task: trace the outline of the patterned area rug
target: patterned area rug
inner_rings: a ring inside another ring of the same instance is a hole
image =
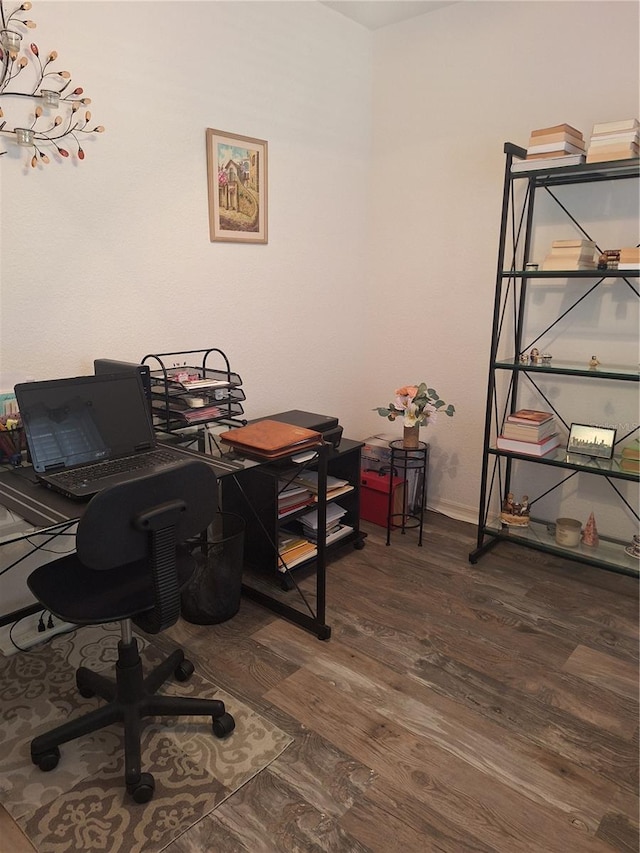
[[[210,717],[149,719],[143,730],[142,769],[155,777],[155,795],[149,803],[138,806],[126,793],[123,782],[123,740],[121,727],[116,725],[63,745],[59,764],[53,771],[43,772],[30,762],[30,742],[35,735],[101,704],[102,700],[80,698],[75,685],[75,670],[79,665],[110,671],[117,656],[118,626],[85,627],[34,650],[0,659],[0,802],[41,853],[67,853],[72,850],[104,851],[108,853],[158,853],[267,766],[290,744],[291,738],[246,706],[195,673],[186,683],[165,682],[162,693],[222,699],[237,725],[230,737],[220,740],[212,734]],[[139,639],[145,672],[162,658],[154,646]]]

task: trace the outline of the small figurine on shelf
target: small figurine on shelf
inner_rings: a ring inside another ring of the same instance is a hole
[[[545,364],[550,364],[552,359],[552,354],[547,351],[546,351],[542,353],[542,363]]]
[[[528,364],[529,359],[526,353],[521,353],[519,356],[519,363],[524,364]]]
[[[594,513],[591,512],[581,535],[581,540],[584,545],[595,548],[599,546],[599,540]]]
[[[589,362],[589,368],[591,369],[595,369],[601,364],[595,355],[592,355],[592,356]]]
[[[637,535],[633,535],[632,541],[629,545],[625,547],[625,551],[627,555],[640,559],[640,535],[635,534]]]
[[[542,357],[537,347],[533,347],[530,352],[530,360],[532,364],[538,364],[542,363]]]
[[[529,500],[528,495],[524,495],[520,503],[514,501],[514,497],[513,493],[509,492],[504,499],[500,516],[503,525],[519,527],[529,526]]]

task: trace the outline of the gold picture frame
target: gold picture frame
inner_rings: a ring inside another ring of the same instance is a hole
[[[267,141],[207,128],[206,140],[210,236],[211,241],[255,243],[267,243]]]

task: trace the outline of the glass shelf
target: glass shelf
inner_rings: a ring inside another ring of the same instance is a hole
[[[595,378],[631,381],[640,381],[640,370],[638,366],[618,365],[601,365],[596,368],[590,368],[588,364],[575,362],[553,360],[549,363],[541,364],[522,363],[515,359],[495,361],[494,368],[499,369],[561,375],[587,376]]]
[[[615,456],[609,460],[582,457],[579,462],[575,460],[576,454],[568,454],[563,446],[541,457],[528,454],[506,451],[495,448],[489,448],[489,454],[519,459],[537,464],[542,464],[570,470],[587,472],[593,474],[619,479],[638,482],[640,478],[639,473],[623,471],[620,466],[621,456]]]
[[[640,576],[640,560],[627,554],[624,548],[631,543],[600,536],[599,545],[594,548],[581,544],[573,548],[563,547],[557,544],[554,537],[555,524],[539,519],[531,519],[528,527],[511,527],[503,526],[499,518],[495,518],[484,527],[484,532],[488,535],[522,544],[532,548],[593,565],[610,569],[637,577]]]
[[[553,278],[590,279],[619,278],[636,278],[640,276],[640,269],[627,270],[609,269],[575,270],[502,270],[501,275],[502,279],[511,278],[544,279]]]
[[[566,184],[572,184],[631,178],[640,176],[640,158],[629,158],[625,159],[595,163],[586,163],[550,168],[540,161],[540,168],[519,172],[511,172],[511,180],[526,179],[535,181],[536,186],[542,186]],[[509,143],[505,143],[505,152],[514,154],[517,158],[524,159],[527,151]]]

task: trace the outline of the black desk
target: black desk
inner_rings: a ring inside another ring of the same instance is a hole
[[[70,500],[38,484],[30,465],[0,472],[0,504],[32,526],[28,531],[9,536],[0,541],[0,545],[27,539],[31,536],[44,534],[53,538],[71,528],[81,517],[86,504]],[[300,593],[307,612],[301,611],[262,588],[258,589],[244,583],[242,588],[245,595],[283,617],[316,634],[321,640],[330,637],[330,628],[325,623],[326,599],[325,543],[319,540],[315,571],[316,576],[315,609],[310,608],[307,599]],[[210,463],[221,483],[221,496],[224,496],[224,480],[233,480],[234,490],[244,497],[247,515],[256,514],[245,488],[245,477],[239,475],[255,467],[266,468],[273,466],[273,462],[244,458],[232,451],[218,455],[210,455],[171,444],[185,453],[185,458],[195,458]],[[41,610],[39,603],[34,604],[0,617],[0,627]],[[318,449],[317,467],[319,472],[319,488],[326,490],[326,454],[332,451],[327,444]],[[318,504],[319,515],[324,526],[325,502]]]

